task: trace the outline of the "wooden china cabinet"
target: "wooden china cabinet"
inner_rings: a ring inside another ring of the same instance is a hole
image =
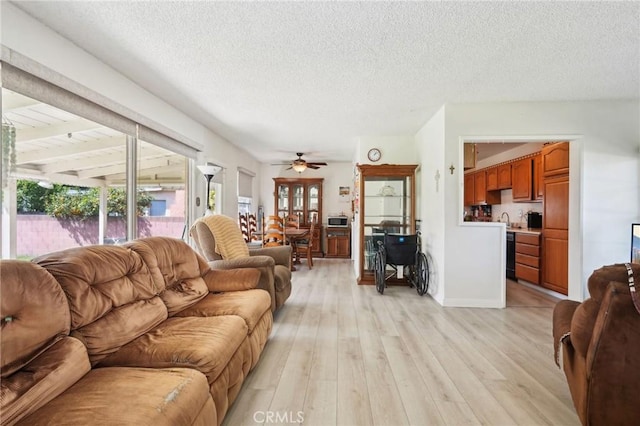
[[[312,255],[315,257],[323,257],[322,242],[322,194],[323,178],[274,178],[275,189],[274,192],[274,204],[275,214],[281,217],[293,216],[297,216],[299,220],[299,226],[303,229],[309,229],[314,219],[316,224],[314,230]]]
[[[418,165],[393,165],[389,164],[377,165],[358,165],[359,177],[359,266],[358,284],[374,284],[374,260],[377,249],[377,241],[382,241],[385,233],[415,234],[416,230],[415,225],[416,198],[415,187],[415,171]]]

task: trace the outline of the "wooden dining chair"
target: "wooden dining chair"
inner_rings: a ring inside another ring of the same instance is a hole
[[[250,240],[249,226],[248,219],[248,215],[244,213],[238,213],[238,218],[239,216],[238,222],[243,238],[245,242],[249,242]]]
[[[302,254],[306,258],[309,269],[312,269],[313,265],[313,258],[312,254],[313,248],[313,237],[315,230],[315,225],[316,221],[312,220],[308,235],[306,239],[298,240],[295,243],[295,247],[294,247],[296,258],[296,262],[298,262]]]
[[[256,241],[260,240],[260,238],[257,234],[257,219],[255,214],[249,213],[248,216],[249,241]]]
[[[263,219],[263,239],[262,246],[265,247],[281,246],[285,244],[284,222],[282,218],[276,215],[270,215]]]
[[[300,225],[300,223],[299,216],[295,214],[292,214],[285,217],[285,227],[289,228],[290,227],[294,228],[299,229]]]

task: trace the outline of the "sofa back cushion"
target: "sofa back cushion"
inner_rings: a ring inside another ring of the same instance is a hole
[[[37,265],[26,261],[4,260],[0,262],[0,316],[1,324],[0,345],[2,352],[0,359],[1,378],[4,379],[27,364],[40,353],[68,334],[70,330],[70,317],[68,304],[62,289],[51,274]]]
[[[167,307],[170,316],[195,304],[206,296],[209,292],[208,287],[202,277],[210,268],[204,259],[182,240],[165,237],[150,237],[133,241],[124,245],[140,256],[147,265],[156,285],[164,289],[160,296]]]
[[[625,264],[619,263],[620,264],[615,264],[604,266],[594,271],[588,280],[588,287],[591,298],[597,301],[598,303],[601,302],[604,296],[608,291],[608,284],[612,281],[628,284],[628,273]],[[636,285],[636,289],[640,289],[640,264],[630,264],[632,269]]]
[[[124,345],[152,329],[167,318],[167,309],[158,295],[164,288],[153,280],[149,269],[138,254],[124,247],[118,246],[89,246],[69,249],[45,255],[33,260],[52,274],[63,288],[68,300],[71,314],[71,324],[72,336],[79,338],[87,347],[92,366],[118,350]]]
[[[243,238],[242,233],[236,221],[228,216],[220,215],[208,215],[197,220],[203,223],[211,230],[215,240],[215,252],[219,254],[224,259],[233,259],[249,257],[249,250],[247,245]]]

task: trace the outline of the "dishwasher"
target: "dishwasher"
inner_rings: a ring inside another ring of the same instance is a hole
[[[507,231],[506,234],[506,277],[512,279],[516,280],[515,267],[515,232],[511,231]]]

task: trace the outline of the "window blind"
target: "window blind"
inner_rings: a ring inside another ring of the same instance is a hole
[[[244,169],[238,168],[238,196],[241,197],[252,198],[252,189],[253,179],[254,175],[250,174]]]
[[[24,56],[2,45],[2,66],[1,70],[3,87],[48,104],[132,136],[138,135],[139,139],[161,147],[189,158],[196,159],[197,153],[203,149],[200,145],[183,137],[175,132],[138,114],[107,98]],[[136,125],[139,126],[136,134]]]

